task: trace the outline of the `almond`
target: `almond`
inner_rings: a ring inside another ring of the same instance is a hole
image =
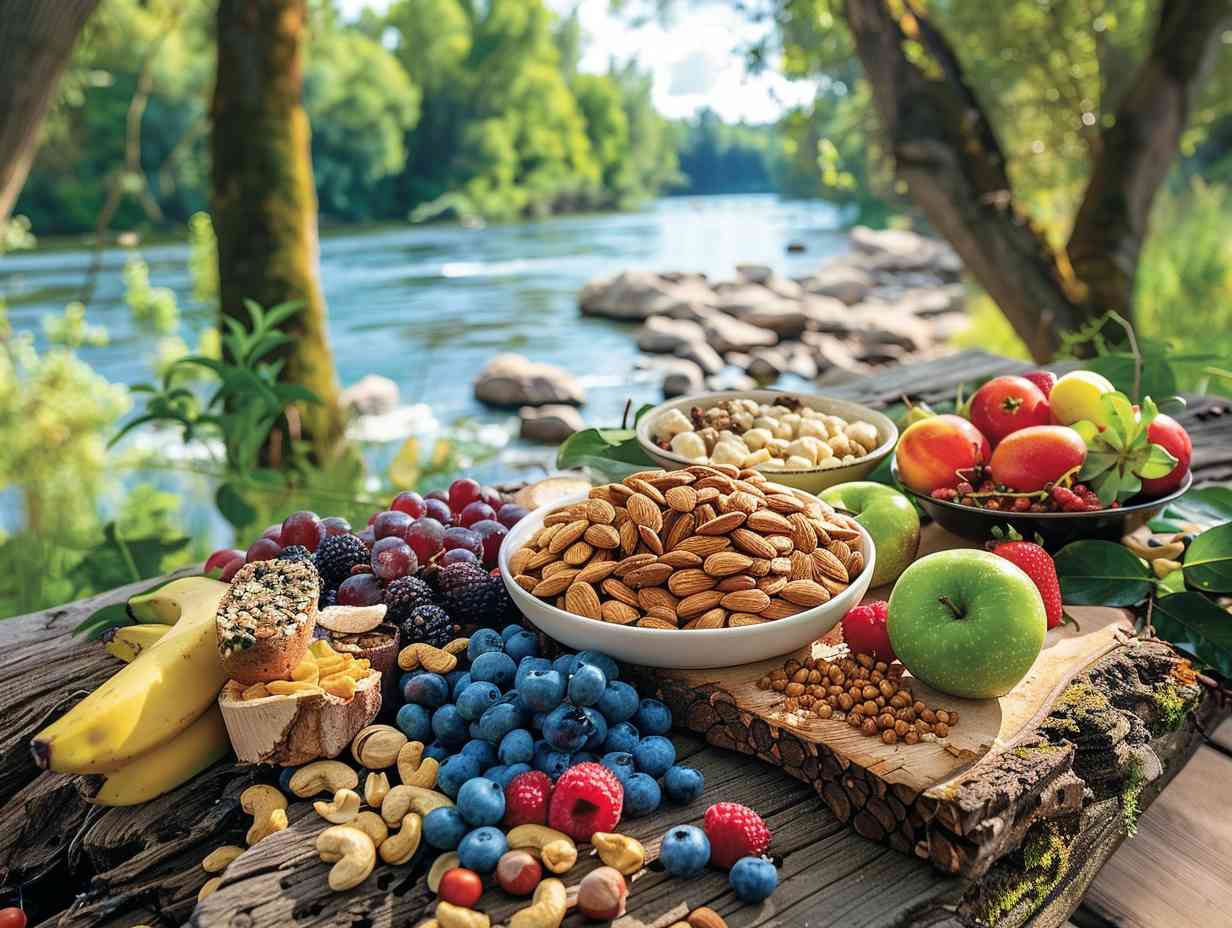
[[[702,570],[690,568],[674,572],[667,582],[668,589],[677,596],[687,597],[699,592],[711,589],[715,586],[717,581],[711,576]]]
[[[620,549],[624,554],[632,554],[636,549],[640,539],[637,526],[631,519],[621,524],[619,529]]]
[[[724,593],[759,588],[756,578],[747,574],[739,574],[724,578],[715,588]]]
[[[607,549],[614,549],[620,545],[620,531],[611,524],[599,523],[592,523],[583,535],[583,540],[594,548]]]
[[[793,551],[789,558],[791,566],[788,576],[793,581],[810,580],[813,575],[813,562],[811,556],[801,551]]]
[[[849,587],[850,583],[835,580],[815,570],[813,579],[824,587],[833,596],[839,595]]]
[[[782,575],[772,575],[762,578],[757,581],[757,587],[772,597],[778,594],[787,585],[789,581],[787,577]]]
[[[853,551],[850,558],[845,563],[849,576],[853,578],[858,576],[863,571],[864,565],[864,558],[861,552],[857,551]]]
[[[629,556],[619,561],[616,569],[614,572],[617,577],[623,577],[634,570],[651,564],[656,563],[657,559],[655,555],[648,553],[642,553]]]
[[[616,483],[608,485],[610,500],[617,508],[624,506],[628,498],[632,495],[634,491],[625,485],[620,483]]]
[[[660,478],[666,475],[667,471],[661,468],[650,468],[650,469],[639,471],[629,475],[625,480],[639,480],[648,481]]]
[[[820,546],[827,546],[831,543],[832,539],[826,528],[825,523],[818,519],[812,519],[811,524]]]
[[[644,525],[638,525],[639,536],[642,543],[651,552],[657,556],[663,553],[663,544],[657,533],[648,526]]]
[[[742,525],[749,517],[746,513],[736,511],[717,516],[698,525],[696,530],[699,535],[723,535]]]
[[[846,524],[835,524],[835,520],[843,517],[835,515],[823,524],[825,528],[832,539],[848,541],[855,540],[861,537],[860,531]]]
[[[842,540],[835,540],[825,547],[837,558],[844,563],[851,557],[852,550],[848,544]]]
[[[659,507],[667,506],[666,501],[663,493],[646,480],[635,475],[625,479],[624,483],[635,491],[635,495],[640,494],[645,496]]]
[[[541,580],[530,592],[536,597],[545,598],[555,596],[564,592],[573,582],[573,573],[563,573],[552,577]]]
[[[545,524],[532,538],[531,543],[538,549],[546,549],[551,540],[560,529],[563,524]]]
[[[788,556],[794,549],[794,543],[790,537],[786,535],[769,535],[766,540],[776,549],[776,553],[780,556]]]
[[[627,502],[626,507],[632,520],[639,525],[647,526],[656,532],[662,527],[662,513],[658,506],[647,495],[640,493],[634,493]]]
[[[575,542],[563,551],[562,556],[562,561],[572,566],[579,566],[584,564],[590,559],[594,552],[594,548],[584,540],[580,540]]]
[[[692,485],[696,490],[700,490],[712,488],[722,493],[730,493],[734,488],[732,479],[720,473],[716,473],[701,478]]]
[[[676,608],[677,614],[682,618],[689,618],[719,606],[720,602],[725,594],[715,590],[706,590],[681,599]]]
[[[551,528],[551,527],[565,524],[574,520],[573,514],[567,509],[560,509],[546,515],[543,522],[544,528]]]
[[[545,579],[562,574],[565,574],[571,577],[576,575],[579,569],[560,561],[556,561],[545,566],[541,572],[541,577]]]
[[[714,502],[719,498],[721,494],[718,488],[714,487],[704,487],[697,490],[697,501],[698,505],[709,504]]]
[[[695,621],[696,623],[694,627],[702,629],[720,628],[725,625],[727,617],[727,612],[720,608],[715,608],[707,611],[700,615]]]
[[[637,591],[639,605],[642,609],[649,610],[655,607],[661,607],[670,609],[674,611],[679,599],[661,587],[645,587]]]
[[[775,557],[770,560],[770,573],[778,575],[787,575],[791,573],[792,569],[792,562],[790,557]]]
[[[714,910],[708,907],[702,906],[693,910],[686,916],[685,920],[690,928],[728,928],[725,920]]]
[[[744,526],[733,530],[730,534],[731,540],[736,547],[754,556],[764,558],[773,558],[776,554],[775,548],[760,535]]]
[[[656,586],[664,583],[672,575],[673,571],[671,567],[663,564],[655,563],[637,569],[625,575],[622,579],[628,587],[635,589],[645,586]]]
[[[662,620],[669,623],[673,628],[677,626],[678,617],[676,611],[665,606],[653,606],[646,610],[646,617]]]
[[[761,617],[767,620],[774,620],[786,618],[797,614],[805,610],[805,607],[790,603],[780,598],[776,597],[771,600],[768,607],[760,613]]]
[[[718,513],[714,505],[707,503],[699,503],[698,507],[694,510],[693,514],[697,525],[715,518]]]
[[[732,542],[726,537],[718,536],[694,535],[683,540],[673,547],[676,549],[688,551],[704,558],[712,554],[730,547]]]
[[[694,464],[685,469],[688,473],[692,474],[699,479],[706,477],[720,474],[720,472],[711,465],[707,464]]]
[[[668,506],[678,512],[690,512],[697,506],[697,491],[690,486],[682,485],[667,489],[664,495]]]
[[[705,559],[703,569],[705,573],[713,577],[724,577],[741,573],[746,570],[752,565],[753,559],[743,554],[729,550],[725,550],[711,555]]]
[[[760,616],[741,612],[739,613],[732,613],[728,621],[729,627],[743,627],[753,625],[765,624],[766,619]]]
[[[750,514],[748,518],[747,527],[764,535],[775,534],[789,534],[792,530],[792,525],[786,518],[778,513],[763,509]]]
[[[647,481],[650,484],[661,491],[666,495],[666,491],[677,486],[692,484],[696,479],[696,477],[684,470],[671,472]]]
[[[677,626],[673,623],[657,617],[649,616],[638,620],[636,624],[640,627],[647,628],[676,630]]]
[[[589,525],[587,519],[578,519],[563,526],[552,538],[548,546],[548,550],[553,553],[560,553],[582,537]]]
[[[601,613],[603,621],[624,625],[634,622],[640,617],[639,611],[626,603],[612,598],[601,605]]]
[[[850,579],[845,565],[836,555],[829,550],[823,548],[819,548],[810,554],[814,564],[814,570],[826,577],[844,583],[848,583]]]
[[[737,490],[730,495],[728,499],[728,505],[730,510],[735,511],[740,511],[750,514],[761,508],[761,503],[758,497],[751,493],[740,490]]]
[[[818,541],[816,533],[808,517],[801,513],[792,513],[787,517],[792,526],[791,536],[795,550],[809,553],[817,547]]]
[[[586,504],[586,517],[593,524],[609,525],[615,521],[615,507],[608,501],[601,499],[589,499]]]
[[[670,550],[675,548],[682,541],[691,536],[696,525],[696,519],[693,513],[680,513],[673,521],[664,538],[664,546]]]
[[[809,579],[798,579],[790,581],[781,592],[782,598],[794,604],[812,608],[828,602],[831,597],[824,587]]]
[[[615,577],[610,577],[601,582],[601,589],[609,596],[632,607],[636,607],[638,603],[637,593]]]
[[[688,568],[700,568],[703,563],[703,558],[692,552],[679,549],[668,551],[659,557],[659,562],[667,564],[677,571]]]
[[[771,600],[769,596],[760,590],[754,589],[728,593],[723,595],[720,601],[720,605],[727,609],[737,612],[743,612],[760,613],[769,606]]]
[[[747,572],[752,576],[756,578],[764,577],[770,573],[771,560],[756,557]]]
[[[613,574],[619,562],[609,560],[605,561],[593,561],[582,568],[575,577],[575,581],[597,584]]]
[[[531,592],[540,581],[538,578],[525,574],[519,574],[514,577],[514,582],[527,592]]]
[[[534,549],[528,546],[523,546],[513,553],[509,558],[508,565],[510,573],[516,576],[524,572],[527,562],[535,553]]]
[[[765,491],[758,485],[752,481],[742,477],[734,482],[736,490],[753,496],[759,501],[758,508],[762,507],[760,501],[766,497]]]
[[[565,596],[567,611],[593,619],[602,619],[600,600],[594,588],[588,583],[575,581],[567,588]]]
[[[593,499],[600,499],[611,502],[610,485],[600,485],[602,486],[592,487],[588,494],[588,498]]]
[[[778,513],[785,513],[802,512],[806,510],[806,504],[798,497],[793,494],[771,494],[766,496],[766,504],[768,508]]]

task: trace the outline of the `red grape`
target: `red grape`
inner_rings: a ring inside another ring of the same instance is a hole
[[[264,537],[252,543],[247,550],[245,557],[247,562],[272,560],[282,550],[282,546],[277,542]]]
[[[263,537],[280,543],[282,527],[281,523],[267,527],[262,536]]]
[[[438,499],[430,498],[425,501],[426,515],[446,525],[451,524],[453,520],[453,514],[447,503],[443,502]]]
[[[219,549],[212,553],[204,564],[203,573],[209,574],[213,571],[218,571],[231,561],[238,558],[242,562],[245,557],[245,552],[237,549]]]
[[[372,528],[370,526],[356,533],[355,533],[368,548],[371,549],[376,539]]]
[[[425,494],[425,500],[431,499],[435,499],[448,504],[449,498],[447,491],[438,489]]]
[[[482,520],[495,520],[496,514],[492,507],[481,501],[476,501],[469,504],[461,511],[458,521],[463,527],[469,527]]]
[[[372,523],[374,537],[379,540],[390,537],[396,537],[401,538],[409,527],[412,521],[411,517],[404,512],[391,510],[380,513]]]
[[[409,545],[400,537],[386,537],[376,541],[371,551],[371,562],[374,573],[382,579],[388,581],[414,573],[418,567],[416,555]]]
[[[426,513],[423,496],[413,491],[403,491],[396,496],[390,505],[389,509],[405,512],[413,518],[419,518]]]
[[[438,553],[442,550],[445,527],[436,519],[426,516],[412,523],[405,533],[404,538],[414,551],[419,561],[426,564]]]
[[[489,569],[496,566],[499,550],[502,542],[508,533],[508,529],[498,521],[487,519],[472,524],[471,529],[480,537],[482,548],[482,557],[484,566]]]
[[[453,512],[460,512],[470,503],[480,499],[481,487],[477,481],[469,478],[459,478],[450,485],[448,492],[448,503]]]
[[[480,493],[480,500],[490,506],[494,511],[499,510],[505,501],[499,491],[492,487],[486,486],[482,486]]]
[[[15,906],[0,908],[0,928],[25,928],[28,922],[26,914],[22,908]]]
[[[383,602],[384,595],[378,579],[372,574],[355,574],[345,579],[339,587],[337,595],[337,604],[349,606],[364,606],[375,605]]]
[[[283,546],[301,545],[314,552],[325,535],[325,530],[316,514],[309,511],[299,511],[287,517],[282,526],[280,542]]]
[[[229,583],[240,568],[244,566],[246,559],[242,556],[235,558],[224,565],[218,578],[220,581]]]
[[[327,536],[333,536],[347,534],[352,531],[351,523],[346,519],[342,517],[335,516],[322,519],[321,523],[325,530]]]
[[[446,551],[440,558],[440,564],[443,566],[448,564],[464,562],[478,564],[480,560],[473,551],[465,548],[457,548]]]
[[[512,503],[506,503],[497,510],[497,521],[508,528],[512,528],[523,518],[530,512],[525,507]]]
[[[479,535],[471,529],[463,527],[451,527],[445,531],[443,539],[443,546],[446,551],[460,548],[470,550],[478,558],[482,557],[483,551],[482,543]]]

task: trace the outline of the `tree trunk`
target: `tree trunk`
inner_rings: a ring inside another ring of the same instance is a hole
[[[0,4],[0,228],[6,224],[26,179],[38,145],[38,134],[70,58],[72,49],[88,17],[98,5],[98,0],[3,0]]]
[[[284,326],[293,339],[286,348],[283,378],[311,389],[323,402],[301,410],[303,430],[321,463],[333,459],[341,448],[344,423],[338,400],[339,387],[327,334],[326,309],[318,275],[317,206],[310,155],[310,127],[302,104],[303,48],[307,35],[307,0],[220,0],[217,21],[217,76],[212,108],[212,214],[217,237],[221,313],[249,324],[243,301],[250,298],[267,308],[288,300],[302,300],[305,308]]]

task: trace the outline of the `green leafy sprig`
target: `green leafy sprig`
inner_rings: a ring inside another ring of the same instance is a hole
[[[1153,479],[1165,476],[1175,468],[1178,459],[1161,445],[1150,441],[1148,435],[1149,426],[1159,414],[1158,406],[1149,396],[1143,399],[1140,413],[1136,412],[1128,396],[1119,392],[1111,392],[1100,398],[1105,423],[1102,428],[1091,420],[1081,420],[1072,427],[1082,436],[1087,446],[1087,456],[1077,478],[1088,485],[1104,505],[1131,498],[1142,490],[1142,479]]]

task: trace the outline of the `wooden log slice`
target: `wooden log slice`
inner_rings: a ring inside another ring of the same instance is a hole
[[[382,706],[384,715],[393,715],[402,701],[398,689],[400,671],[397,665],[397,657],[401,646],[400,629],[392,623],[382,623],[369,632],[352,635],[329,632],[318,626],[315,635],[328,641],[335,651],[353,654],[357,660],[368,659],[371,669],[382,672]]]

